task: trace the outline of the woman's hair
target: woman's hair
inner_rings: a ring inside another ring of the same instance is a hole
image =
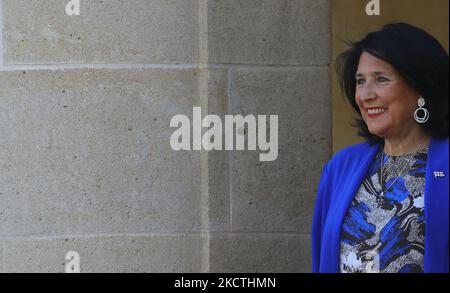
[[[359,129],[358,135],[365,138],[371,143],[378,143],[382,139],[370,133],[366,124],[362,118],[359,108],[355,101],[356,81],[355,77],[359,63],[360,56],[364,51],[391,64],[399,73],[410,87],[426,100],[425,108],[431,113],[428,121],[421,125],[427,134],[434,138],[440,139],[449,137],[449,57],[447,52],[435,38],[423,30],[405,23],[391,23],[384,26],[381,30],[370,33],[361,40],[355,43],[350,43],[350,48],[337,57],[337,71],[341,88],[351,105],[360,115],[354,126]]]

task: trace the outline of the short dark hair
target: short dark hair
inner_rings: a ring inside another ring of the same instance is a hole
[[[389,23],[380,30],[367,34],[361,41],[348,43],[351,47],[338,56],[336,66],[338,76],[341,89],[352,106],[360,116],[354,125],[358,128],[358,135],[373,143],[381,142],[381,138],[370,133],[366,124],[362,117],[355,100],[356,82],[355,76],[359,63],[360,56],[364,51],[391,64],[399,73],[410,87],[425,99],[426,103],[425,108],[431,113],[428,121],[420,126],[433,138],[444,139],[449,137],[449,56],[445,49],[433,36],[421,29],[405,23]]]

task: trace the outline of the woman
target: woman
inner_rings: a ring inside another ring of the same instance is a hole
[[[324,168],[318,190],[312,230],[313,254],[313,272],[449,272],[449,172],[448,143],[449,121],[448,111],[449,87],[448,54],[437,40],[419,28],[403,23],[387,24],[382,30],[368,34],[365,38],[354,44],[338,57],[338,72],[342,88],[350,103],[360,116],[357,124],[360,135],[366,138],[367,142],[349,147],[336,154]]]

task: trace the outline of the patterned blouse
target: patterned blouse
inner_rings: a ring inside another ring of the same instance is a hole
[[[340,271],[344,273],[415,273],[424,271],[425,220],[424,211],[424,197],[425,177],[428,147],[415,153],[401,156],[389,156],[381,152],[377,155],[351,204],[344,220],[341,237],[340,260]],[[383,166],[383,190],[380,186],[381,164],[381,155],[384,155]]]

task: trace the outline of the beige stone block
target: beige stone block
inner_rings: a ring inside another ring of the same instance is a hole
[[[134,0],[80,1],[80,16],[67,16],[65,8],[69,0],[3,0],[3,32],[5,65],[20,64],[86,63],[196,63],[198,58],[198,0]]]
[[[84,70],[4,72],[0,74],[0,166],[2,170],[0,177],[0,227],[5,235],[49,235],[95,233],[132,233],[162,231],[197,231],[201,228],[200,207],[200,152],[174,152],[170,146],[170,137],[175,128],[170,128],[170,118],[177,114],[192,115],[192,107],[199,103],[197,70],[167,70],[161,69],[125,70]]]
[[[330,63],[331,39],[330,0],[229,0],[225,1],[219,0],[209,0],[208,5],[208,45],[209,61],[215,63],[273,64],[326,65]]]
[[[225,234],[211,236],[210,252],[211,272],[218,273],[305,273],[311,271],[311,249],[310,238],[308,234],[303,235],[285,234]]]
[[[235,69],[231,74],[231,112],[245,115],[278,115],[278,158],[271,162],[259,161],[259,155],[263,151],[233,151],[231,155],[231,213],[232,231],[283,232],[309,233],[314,206],[315,192],[323,166],[329,158],[331,150],[330,99],[329,71],[327,67],[316,69],[285,69],[269,68]]]
[[[66,259],[66,255],[70,251],[78,252],[80,263],[80,273],[184,273],[199,272],[202,247],[201,237],[194,235],[181,235],[156,235],[146,236],[142,235],[118,236],[103,236],[71,238],[12,238],[5,240],[4,249],[4,272],[13,273],[65,273],[67,266],[73,263],[72,258]]]

